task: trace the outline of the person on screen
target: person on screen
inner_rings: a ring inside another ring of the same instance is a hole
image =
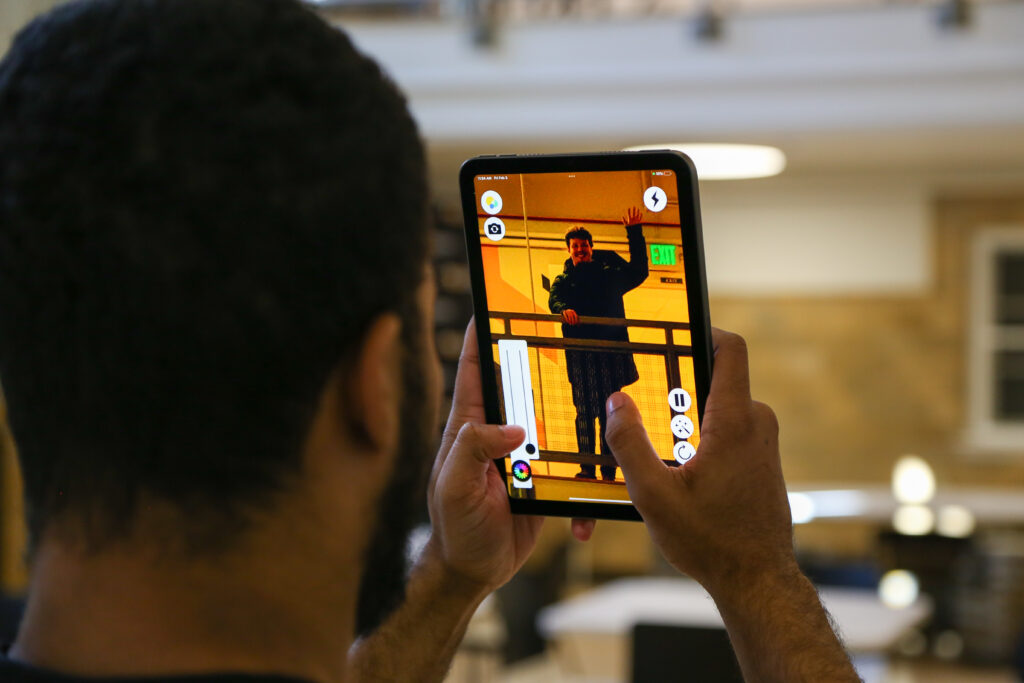
[[[630,257],[628,262],[612,250],[594,250],[592,233],[582,227],[571,228],[564,236],[569,255],[564,264],[564,270],[552,283],[549,299],[550,312],[561,315],[563,338],[624,342],[630,341],[626,326],[580,322],[580,316],[625,318],[623,295],[643,283],[648,276],[648,257],[639,208],[629,208],[622,220],[626,230]],[[595,419],[600,425],[601,455],[612,456],[606,438],[606,419],[605,403],[610,395],[637,381],[639,376],[632,354],[627,351],[610,351],[567,349],[565,353],[567,374],[572,390],[572,400],[576,410],[575,429],[579,454],[596,454]],[[602,480],[615,481],[616,471],[615,464],[601,464],[600,468]],[[595,479],[595,465],[583,463],[576,478]]]
[[[542,518],[513,515],[495,460],[524,440],[522,428],[486,424],[474,326],[467,329],[451,412],[438,447],[434,429],[442,394],[434,344],[429,199],[422,143],[402,94],[346,36],[297,0],[74,0],[37,19],[19,33],[0,65],[0,374],[24,482],[30,589],[15,643],[0,645],[2,683],[251,683],[441,682],[477,606],[516,572],[536,545]],[[743,340],[719,332],[704,438],[690,464],[706,471],[681,496],[670,470],[649,450],[638,414],[623,393],[612,395],[608,436],[656,543],[674,565],[704,583],[720,607],[749,681],[856,681],[814,591],[795,565],[786,495],[771,412],[750,400]],[[406,556],[409,523],[425,508],[432,523],[428,542],[415,556]],[[571,525],[580,540],[590,538],[594,521],[577,520]]]

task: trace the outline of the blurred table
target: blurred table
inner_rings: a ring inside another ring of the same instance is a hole
[[[972,667],[961,664],[924,661],[895,661],[880,679],[875,679],[875,683],[1019,683],[1021,679],[1009,668]],[[500,683],[568,683],[575,680],[593,683],[594,679],[590,677],[575,678],[566,676],[558,662],[545,654],[512,665],[503,670],[496,680]]]
[[[629,670],[630,634],[636,623],[647,623],[703,627],[724,627],[714,602],[698,583],[682,578],[631,578],[611,582],[589,592],[545,608],[538,617],[538,629],[551,645],[555,658],[568,676],[578,676],[590,681],[625,681]],[[839,629],[847,648],[854,654],[860,671],[868,680],[877,679],[877,670],[883,661],[879,656],[909,630],[929,617],[932,608],[929,600],[923,597],[904,609],[893,609],[884,605],[873,590],[822,588],[820,594]]]

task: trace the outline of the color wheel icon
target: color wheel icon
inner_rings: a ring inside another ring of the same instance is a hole
[[[490,215],[494,215],[500,212],[503,204],[501,196],[496,192],[492,190],[489,190],[484,192],[481,198],[481,205],[484,211]]]
[[[514,462],[512,469],[513,477],[520,482],[528,481],[532,475],[531,469],[528,463],[522,460]]]

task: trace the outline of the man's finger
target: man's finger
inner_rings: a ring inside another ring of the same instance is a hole
[[[467,327],[458,365],[451,411],[442,437],[439,458],[443,460],[456,438],[463,424],[469,421],[482,422],[486,419],[482,396],[482,390],[480,382],[479,354],[475,324],[475,320],[471,318]]]
[[[477,477],[485,474],[492,461],[501,458],[509,453],[522,443],[526,436],[524,428],[514,425],[493,425],[474,423],[466,423],[460,429],[444,465],[446,474],[464,475],[470,477]]]
[[[571,524],[572,535],[578,540],[582,542],[588,541],[592,535],[596,525],[596,520],[592,519],[572,519]]]
[[[714,351],[714,367],[708,405],[723,403],[749,402],[751,397],[750,390],[747,346],[745,340],[739,335],[713,327],[712,336]]]
[[[629,396],[621,392],[616,392],[609,397],[607,405],[608,423],[606,437],[612,453],[623,471],[628,489],[634,501],[643,497],[644,493],[660,485],[667,471],[665,464],[661,462],[653,447],[643,426],[641,416],[636,406]]]

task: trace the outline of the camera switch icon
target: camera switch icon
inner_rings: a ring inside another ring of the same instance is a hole
[[[504,223],[501,219],[494,217],[489,217],[484,222],[484,231],[487,238],[496,242],[501,240],[505,237],[506,231],[506,227]]]

